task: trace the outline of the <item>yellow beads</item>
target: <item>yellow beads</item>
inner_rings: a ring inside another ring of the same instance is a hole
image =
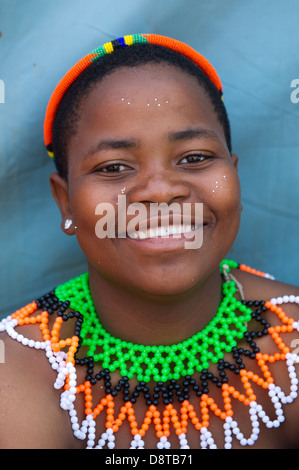
[[[129,46],[133,44],[133,36],[131,35],[126,35],[128,36],[124,36],[124,40],[127,46]]]
[[[107,54],[108,54],[112,53],[114,49],[113,50],[113,46],[111,42],[104,44],[104,47]]]

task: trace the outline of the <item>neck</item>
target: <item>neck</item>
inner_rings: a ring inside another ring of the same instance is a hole
[[[204,328],[216,313],[222,298],[222,284],[223,280],[218,269],[213,272],[197,286],[179,295],[165,296],[150,295],[142,292],[130,291],[112,283],[100,275],[93,267],[89,267],[89,281],[92,298],[101,323],[106,330],[112,335],[126,341],[135,343],[152,345],[165,344],[175,344],[184,340]]]

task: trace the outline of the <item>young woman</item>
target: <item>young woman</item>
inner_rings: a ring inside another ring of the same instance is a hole
[[[267,275],[225,259],[238,232],[242,208],[236,156],[232,153],[228,118],[222,99],[222,86],[217,73],[205,58],[183,43],[157,35],[132,35],[107,43],[82,59],[64,77],[52,95],[45,118],[45,144],[58,169],[50,178],[52,192],[62,215],[62,228],[67,235],[75,236],[87,260],[87,273],[57,288],[11,315],[0,324],[5,345],[5,363],[0,365],[1,425],[0,444],[2,448],[207,448],[288,448],[298,446],[296,347],[299,289],[272,279]],[[159,216],[153,229],[151,208],[161,204],[169,208],[174,203],[180,215],[171,213],[166,224],[164,216]],[[201,243],[187,250],[186,244],[198,236]],[[144,210],[137,226],[134,209]],[[189,210],[189,223],[184,220],[184,208]],[[195,211],[202,207],[201,218]]]

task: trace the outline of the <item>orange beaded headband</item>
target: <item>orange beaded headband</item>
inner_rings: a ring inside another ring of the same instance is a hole
[[[153,34],[136,34],[122,37],[101,46],[90,53],[77,62],[65,75],[54,90],[47,107],[44,124],[44,140],[49,156],[54,157],[52,146],[52,128],[55,116],[59,105],[66,91],[84,70],[96,60],[108,54],[111,54],[116,48],[130,46],[134,44],[156,44],[175,51],[187,57],[199,67],[206,75],[220,92],[221,98],[223,91],[221,81],[216,71],[206,58],[189,46],[182,42],[164,36]]]

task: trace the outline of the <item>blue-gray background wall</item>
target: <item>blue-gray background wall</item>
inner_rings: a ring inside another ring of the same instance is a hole
[[[77,60],[101,44],[123,35],[144,32],[164,34],[188,43],[208,58],[217,69],[224,85],[224,98],[231,120],[234,150],[240,157],[239,170],[242,187],[243,214],[240,233],[230,256],[235,259],[271,273],[284,282],[299,284],[299,104],[291,102],[291,81],[299,77],[299,2],[295,0],[143,0],[50,0],[0,0],[0,83],[6,86],[0,104],[0,317],[5,315],[87,268],[74,238],[65,236],[60,229],[60,215],[51,195],[48,180],[53,165],[44,150],[42,131],[44,114],[48,99],[58,81]]]

